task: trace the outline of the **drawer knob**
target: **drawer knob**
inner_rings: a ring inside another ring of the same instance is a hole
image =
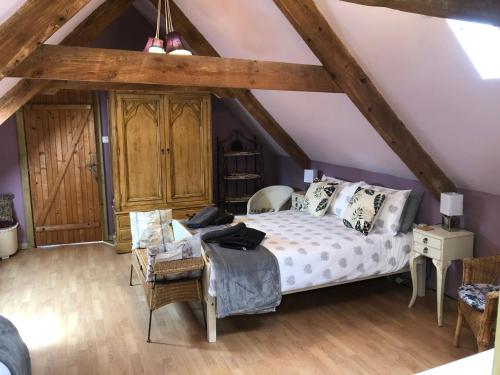
[[[423,253],[426,254],[428,253],[428,248],[426,247],[423,248]]]
[[[428,242],[428,238],[424,238],[423,241],[424,244],[427,244]]]

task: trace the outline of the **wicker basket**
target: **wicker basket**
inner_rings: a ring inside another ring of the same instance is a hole
[[[18,239],[17,234],[18,222],[14,226],[6,228],[0,229],[0,258],[5,259],[9,258],[9,257],[17,252],[18,246]]]
[[[154,265],[154,270],[155,280],[162,276],[176,277],[190,271],[199,271],[200,276],[195,278],[175,278],[171,280],[167,280],[148,282],[145,276],[148,264],[147,255],[147,249],[137,249],[132,251],[132,261],[130,273],[130,285],[132,285],[133,268],[135,268],[138,277],[145,291],[150,311],[148,333],[148,337],[147,341],[150,342],[151,320],[153,311],[168,304],[175,302],[196,301],[202,301],[201,273],[204,267],[204,263],[202,257],[160,262]]]

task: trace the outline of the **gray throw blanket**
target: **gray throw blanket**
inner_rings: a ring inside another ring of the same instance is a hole
[[[12,375],[27,375],[31,374],[31,363],[28,348],[22,340],[15,326],[7,319],[0,315],[0,360],[10,371]]]
[[[279,266],[276,257],[262,245],[258,245],[254,250],[245,251],[223,248],[216,244],[205,244],[206,253],[210,258],[216,274],[217,317],[222,318],[230,315],[272,312],[281,303],[281,290]]]

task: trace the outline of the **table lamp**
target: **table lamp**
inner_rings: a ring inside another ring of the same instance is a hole
[[[304,172],[304,181],[306,190],[306,192],[309,187],[310,184],[314,182],[314,181],[317,177],[318,171],[314,169],[305,169]]]
[[[448,231],[457,231],[459,227],[460,223],[460,218],[463,214],[463,195],[458,193],[452,192],[447,192],[445,193],[441,193],[440,206],[440,212],[442,215],[442,228]]]

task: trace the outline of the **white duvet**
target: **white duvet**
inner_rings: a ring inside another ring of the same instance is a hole
[[[322,217],[315,217],[306,212],[293,211],[284,211],[239,217],[237,221],[244,222],[247,226],[265,232],[266,236],[262,244],[274,254],[278,260],[280,271],[282,292],[286,293],[305,288],[315,287],[334,282],[340,282],[354,280],[380,274],[392,273],[402,269],[408,264],[412,238],[411,233],[401,234],[394,237],[388,233],[380,231],[373,231],[367,236],[351,229],[346,228],[336,216],[328,214]],[[210,278],[209,295],[215,296],[215,288],[216,276],[212,266]]]

